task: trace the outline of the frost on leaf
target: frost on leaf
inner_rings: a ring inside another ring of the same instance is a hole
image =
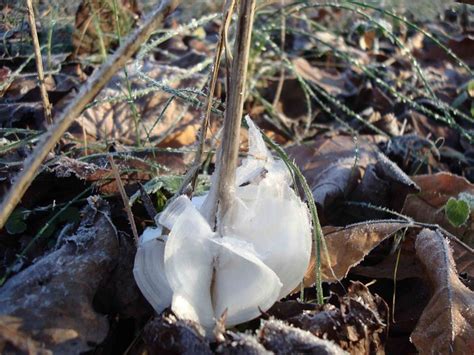
[[[174,200],[160,216],[159,223],[171,232],[166,236],[161,236],[161,230],[146,231],[142,237],[135,261],[134,275],[138,285],[147,299],[158,313],[169,306],[178,317],[198,322],[207,330],[212,329],[223,313],[227,312],[226,325],[233,325],[245,322],[259,316],[262,311],[266,311],[279,299],[289,294],[300,282],[309,264],[311,249],[311,225],[307,208],[290,186],[292,180],[283,162],[273,158],[267,149],[257,128],[249,118],[249,154],[237,170],[234,201],[220,222],[219,234],[212,229],[207,219],[209,202],[214,196],[211,191],[203,203],[196,204],[183,195]]]
[[[432,286],[432,297],[424,311],[412,335],[411,339],[421,354],[445,353],[468,354],[474,353],[474,293],[470,290],[459,280],[456,270],[451,250],[445,238],[438,232],[424,229],[418,236],[415,244],[417,255],[424,266]]]
[[[358,264],[376,247],[383,241],[389,238],[399,231],[408,226],[406,222],[385,220],[381,222],[362,223],[350,225],[343,228],[325,227],[324,231],[326,247],[326,252],[322,253],[321,267],[322,279],[328,282],[334,282],[342,280],[348,274],[350,269]],[[312,285],[315,279],[316,257],[313,249],[310,265],[304,277],[304,285],[308,287]]]

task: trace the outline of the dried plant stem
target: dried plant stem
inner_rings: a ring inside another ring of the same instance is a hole
[[[154,9],[141,27],[129,36],[116,51],[89,79],[76,96],[48,129],[34,151],[25,161],[23,166],[23,170],[19,175],[5,197],[0,208],[0,228],[3,228],[8,218],[21,199],[33,180],[47,154],[55,145],[64,133],[79,115],[88,103],[91,102],[117,71],[125,65],[125,64],[148,38],[162,21],[165,15],[177,5],[178,0],[162,0]]]
[[[228,30],[231,20],[236,0],[227,0],[224,5],[223,14],[223,22],[222,22],[219,34],[219,41],[216,50],[213,66],[213,70],[209,86],[209,92],[205,106],[205,112],[200,133],[198,150],[196,155],[194,164],[198,167],[201,165],[201,161],[204,149],[206,136],[209,125],[212,106],[212,102],[218,77],[221,60],[222,51],[225,46]],[[198,169],[195,170],[192,182],[192,190],[194,190],[197,182],[198,173]]]
[[[127,195],[120,176],[120,173],[117,166],[114,161],[113,157],[109,154],[108,159],[110,164],[116,181],[117,187],[121,196],[127,215],[129,222],[134,238],[136,245],[138,245],[139,239],[137,228],[135,223],[133,214],[130,206],[129,199]]]
[[[230,84],[228,88],[228,97],[225,114],[224,121],[223,135],[221,147],[217,157],[217,200],[213,210],[217,213],[218,229],[219,223],[232,203],[235,190],[235,176],[238,160],[238,155],[240,143],[240,129],[243,111],[243,107],[245,98],[245,85],[246,81],[252,30],[255,10],[255,0],[241,0],[240,5],[236,36],[230,78]]]
[[[35,56],[36,61],[36,65],[38,78],[40,91],[44,112],[45,119],[48,124],[52,124],[52,108],[46,88],[44,79],[44,75],[42,57],[38,36],[36,25],[34,10],[32,0],[27,0],[28,20],[30,27]]]
[[[281,23],[280,40],[281,41],[280,48],[281,63],[280,66],[280,75],[275,94],[272,105],[276,109],[280,99],[285,79],[285,64],[284,66],[285,58],[285,51],[286,29],[286,18],[284,10],[284,1],[280,0],[280,19]]]
[[[175,197],[188,192],[187,190],[190,183],[191,185],[191,195],[194,191],[197,183],[198,173],[201,166],[202,155],[204,151],[206,136],[209,126],[211,112],[213,99],[218,77],[221,60],[222,52],[225,46],[228,30],[231,20],[236,0],[227,0],[224,5],[223,12],[223,20],[219,32],[219,40],[217,44],[209,86],[209,92],[206,100],[204,113],[201,125],[198,148],[192,165],[185,176],[182,184]]]

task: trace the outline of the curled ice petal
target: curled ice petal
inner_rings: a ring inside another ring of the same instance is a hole
[[[160,226],[156,228],[150,227],[146,228],[140,238],[139,242],[140,246],[149,241],[160,237],[161,235],[162,237],[162,230],[161,226]]]
[[[284,297],[300,283],[309,263],[311,251],[311,226],[309,214],[307,207],[290,187],[291,177],[281,161],[272,159],[261,161],[266,171],[265,177],[258,182],[236,187],[236,200],[224,218],[224,235],[232,234],[237,238],[252,244],[264,263],[276,273],[283,284],[279,297]],[[255,156],[270,156],[260,133],[251,120],[247,119],[249,127],[250,151]],[[242,172],[249,177],[249,173],[242,169],[237,171],[237,177]],[[240,168],[246,166],[245,162]],[[249,157],[247,162],[253,158]]]
[[[231,237],[214,238],[212,241],[220,246],[216,267],[213,292],[214,307],[217,320],[227,308],[226,325],[231,326],[256,318],[264,311],[268,310],[278,299],[280,291],[282,285],[277,275],[266,265],[260,260],[250,244]]]
[[[236,238],[252,244],[257,253],[261,256],[261,260],[277,274],[283,285],[279,297],[284,297],[300,283],[309,263],[311,251],[311,231],[308,213],[306,207],[289,187],[283,188],[280,196],[272,192],[260,185],[254,200],[250,200],[247,193],[246,199],[234,204],[229,213],[229,219],[224,218],[225,234],[232,234]],[[245,190],[247,186],[236,191],[237,198],[240,194],[240,190]]]
[[[214,234],[207,222],[191,203],[187,197],[188,202],[180,202],[189,206],[174,221],[166,246],[164,260],[166,275],[171,288],[174,293],[172,310],[179,316],[196,321],[206,328],[211,327],[214,323],[214,313],[211,298],[211,284],[213,273],[213,262],[215,254],[213,249],[213,245],[210,241]]]
[[[171,230],[173,226],[176,221],[182,214],[186,209],[192,205],[190,199],[185,195],[181,195],[169,204],[166,208],[160,215],[158,220],[160,224],[170,230]]]
[[[164,240],[160,239],[161,233],[161,228],[147,228],[141,238],[135,258],[133,273],[138,286],[146,299],[152,306],[156,312],[161,313],[164,309],[170,305],[172,298],[173,292],[169,285],[164,269],[164,256],[165,244]]]
[[[267,148],[259,130],[248,115],[245,118],[247,124],[249,128],[248,132],[249,136],[249,154],[256,159],[265,160],[273,162],[273,157]]]
[[[202,195],[200,196],[193,196],[192,200],[192,204],[196,207],[196,209],[200,210],[207,196],[208,195]]]

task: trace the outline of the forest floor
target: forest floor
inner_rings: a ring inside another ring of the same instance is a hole
[[[209,190],[226,98],[225,68],[221,68],[213,101],[209,132],[203,143],[198,138],[221,21],[220,6],[201,1],[178,9],[166,18],[165,23],[76,119],[44,162],[41,169],[0,233],[0,352],[5,353],[175,353],[343,353],[474,353],[474,5],[454,4],[428,18],[418,15],[419,9],[395,9],[348,1],[275,1],[259,2],[255,19],[244,110],[264,132],[301,170],[312,192],[325,238],[325,253],[314,252],[300,291],[278,302],[257,319],[234,328],[216,327],[214,340],[205,337],[198,324],[176,318],[170,310],[156,316],[136,285],[132,271],[136,250],[129,216],[115,175],[117,171],[124,186],[138,234],[154,223],[154,210],[160,212],[181,187],[184,175],[191,167],[200,143],[204,144],[204,162],[200,168],[194,193],[200,196]],[[36,13],[47,92],[55,118],[136,26],[149,8],[134,0],[84,0],[78,7],[40,0]],[[0,1],[0,194],[4,197],[48,125],[45,115],[26,10],[18,1]],[[321,275],[325,304],[317,304],[316,273]],[[243,128],[241,153],[247,152],[247,132]]]

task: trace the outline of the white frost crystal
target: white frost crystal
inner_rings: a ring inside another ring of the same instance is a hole
[[[141,237],[135,260],[134,275],[140,290],[158,313],[170,305],[174,313],[179,317],[196,321],[209,331],[227,309],[226,325],[230,326],[245,322],[259,316],[261,311],[266,311],[279,299],[289,294],[301,281],[308,266],[311,250],[311,225],[307,208],[290,186],[292,181],[290,174],[282,161],[274,159],[266,147],[260,133],[251,120],[247,119],[249,127],[249,155],[237,170],[234,202],[220,223],[220,234],[214,232],[205,218],[209,203],[201,199],[198,207],[184,195],[173,201],[160,216],[159,223],[171,231],[168,236],[162,236],[161,228],[148,228]],[[209,193],[207,200],[213,198]]]

